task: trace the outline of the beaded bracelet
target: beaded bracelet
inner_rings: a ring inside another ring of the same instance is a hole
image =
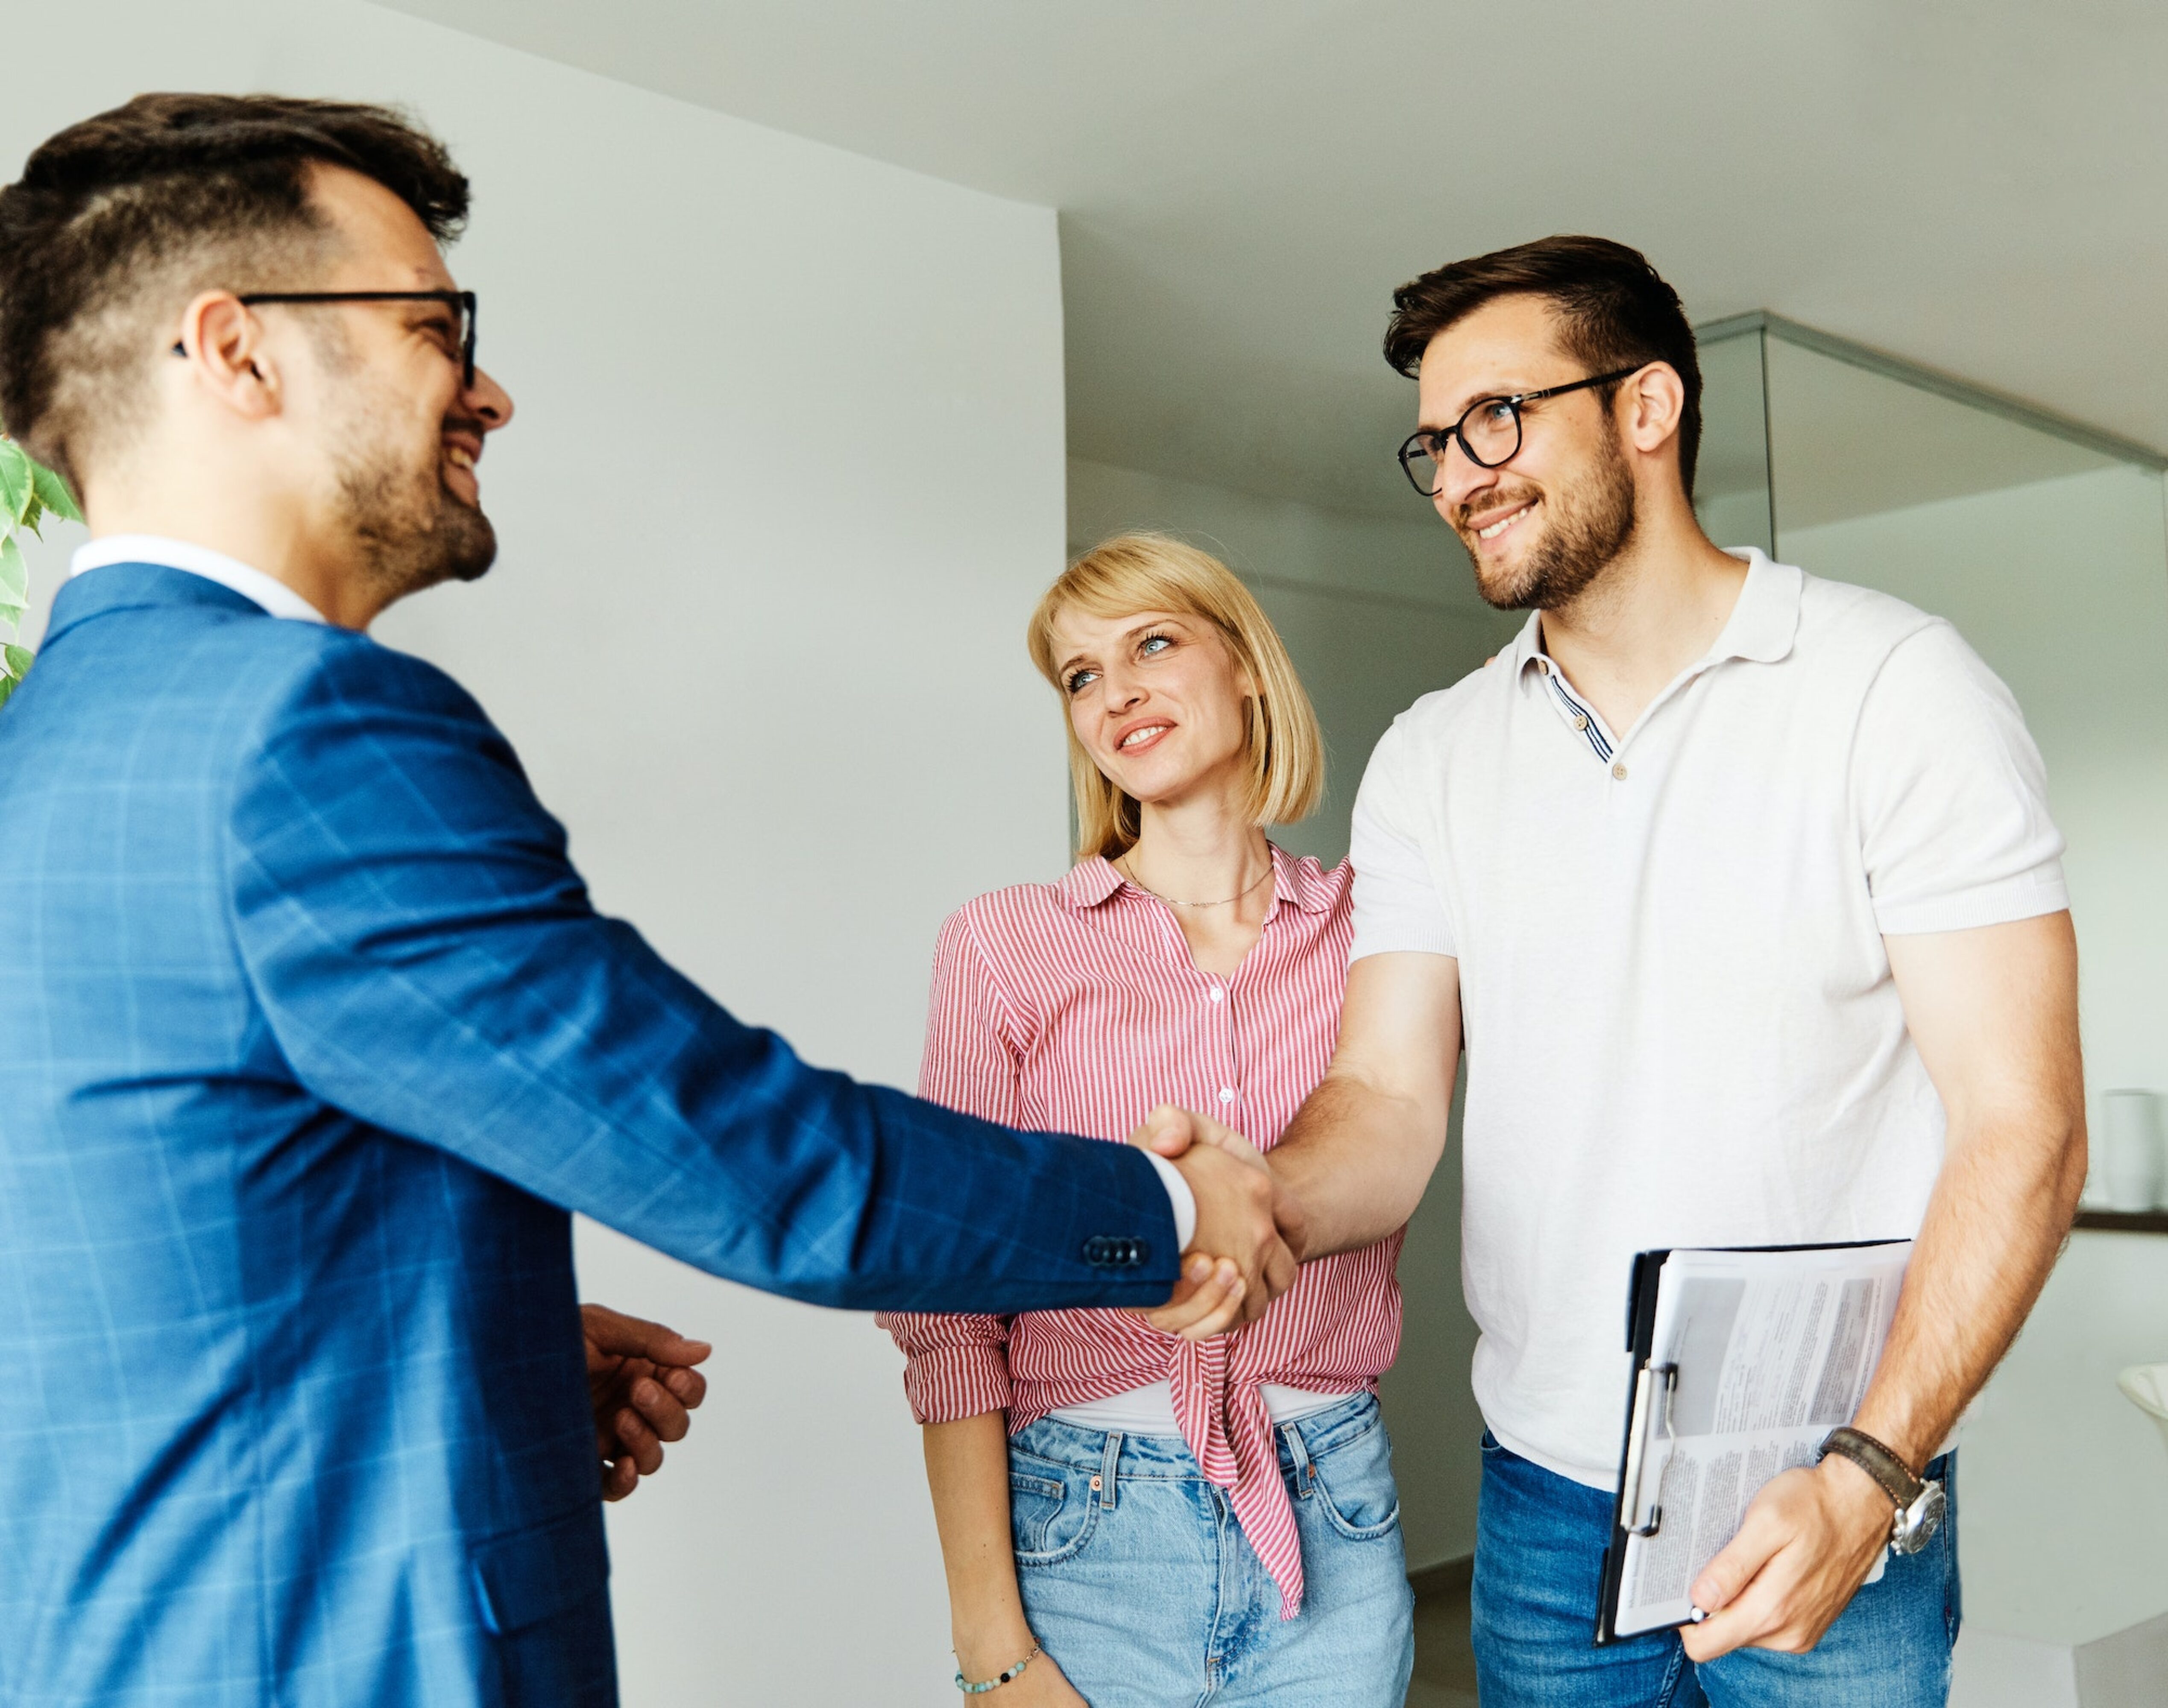
[[[967,1682],[960,1668],[956,1673],[954,1681],[956,1687],[966,1695],[986,1693],[1010,1682],[1023,1674],[1030,1661],[1042,1652],[1041,1646],[1035,1642],[1030,1652],[1013,1666],[991,1680],[976,1683]]]

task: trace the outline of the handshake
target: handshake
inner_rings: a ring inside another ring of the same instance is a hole
[[[1181,1172],[1196,1199],[1197,1222],[1175,1292],[1166,1305],[1142,1313],[1153,1327],[1185,1339],[1200,1341],[1256,1320],[1295,1280],[1304,1247],[1305,1224],[1299,1203],[1273,1173],[1262,1154],[1242,1136],[1206,1117],[1171,1106],[1161,1106],[1128,1141],[1165,1158]]]

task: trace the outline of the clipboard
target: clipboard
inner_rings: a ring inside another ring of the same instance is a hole
[[[1676,1254],[1719,1260],[1726,1255],[1762,1260],[1791,1254],[1880,1251],[1884,1270],[1894,1260],[1901,1286],[1902,1260],[1893,1247],[1909,1257],[1910,1240],[1857,1241],[1756,1247],[1667,1248],[1641,1251],[1633,1260],[1628,1293],[1625,1328],[1630,1367],[1612,1532],[1602,1564],[1594,1644],[1598,1647],[1694,1622],[1692,1615],[1657,1624],[1637,1625],[1623,1636],[1615,1628],[1623,1595],[1630,1542],[1661,1535],[1664,1519],[1665,1480],[1677,1440],[1673,1427],[1673,1408],[1682,1379],[1679,1364],[1659,1355],[1656,1339],[1666,1263]],[[1862,1392],[1878,1356],[1894,1302],[1894,1288],[1888,1300],[1877,1300],[1878,1320],[1870,1350],[1862,1347],[1864,1366],[1850,1387]],[[1802,1267],[1820,1270],[1832,1266],[1818,1264]]]

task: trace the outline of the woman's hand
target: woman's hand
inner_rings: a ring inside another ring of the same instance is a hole
[[[1304,1222],[1299,1202],[1282,1187],[1264,1159],[1247,1139],[1210,1118],[1168,1104],[1156,1108],[1129,1141],[1170,1160],[1183,1176],[1195,1197],[1198,1218],[1174,1293],[1165,1305],[1142,1312],[1149,1324],[1164,1333],[1198,1341],[1257,1319],[1297,1278],[1299,1263],[1290,1241],[1302,1239]]]
[[[1239,1324],[1245,1289],[1241,1271],[1230,1259],[1214,1259],[1204,1252],[1192,1252],[1185,1260],[1180,1280],[1167,1304],[1156,1308],[1132,1308],[1134,1313],[1161,1332],[1191,1339],[1207,1339]]]
[[[1071,1684],[1052,1656],[1042,1651],[1032,1658],[1023,1674],[1009,1683],[975,1696],[959,1697],[962,1703],[992,1708],[1090,1708],[1084,1697]],[[966,1679],[974,1682],[996,1676],[1025,1651],[1020,1651],[983,1674],[974,1674],[966,1669]]]

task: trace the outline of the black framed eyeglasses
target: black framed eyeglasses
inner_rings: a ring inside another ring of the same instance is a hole
[[[1478,467],[1494,469],[1513,459],[1522,445],[1522,410],[1526,405],[1621,380],[1648,364],[1639,364],[1539,390],[1480,399],[1470,406],[1453,427],[1441,430],[1421,428],[1400,445],[1397,457],[1411,485],[1426,497],[1434,497],[1439,489],[1444,460],[1452,443],[1457,441],[1464,454]]]
[[[478,303],[476,293],[470,290],[374,290],[365,291],[249,293],[239,295],[236,300],[245,305],[417,301],[438,302],[453,311],[456,321],[455,341],[460,348],[464,385],[471,390],[476,376],[476,358]],[[184,353],[184,346],[178,342],[173,347],[174,353]]]

